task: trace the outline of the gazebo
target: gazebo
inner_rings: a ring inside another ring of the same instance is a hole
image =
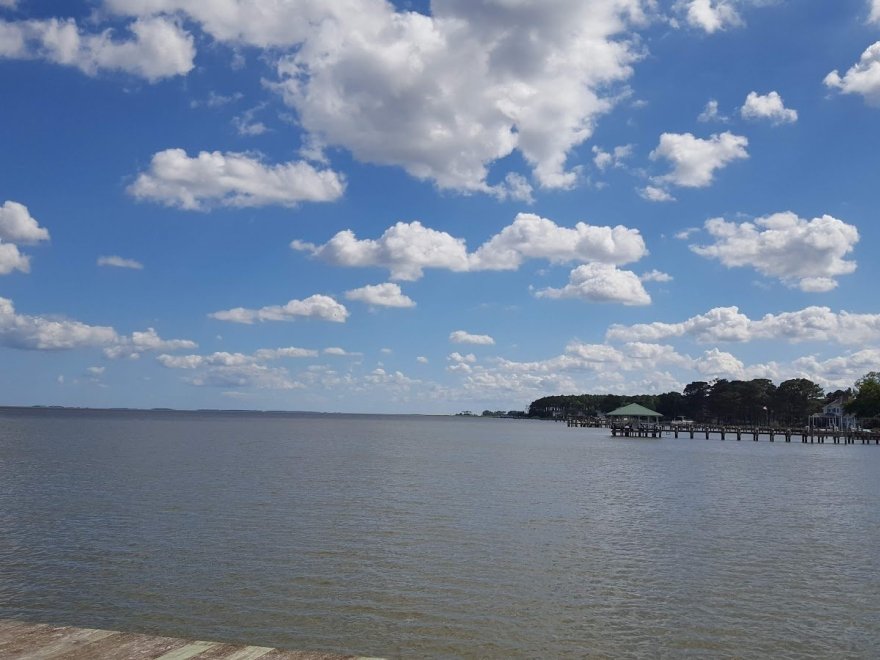
[[[663,415],[638,404],[632,403],[605,414],[612,419],[612,425],[621,423],[626,424],[636,423],[640,425],[645,422],[652,423],[656,423]]]

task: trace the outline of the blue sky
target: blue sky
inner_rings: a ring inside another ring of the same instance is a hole
[[[592,392],[640,393],[679,390],[692,380],[807,377],[835,390],[880,367],[880,339],[877,121],[880,117],[880,0],[609,0],[384,2],[380,0],[97,0],[62,3],[34,0],[0,1],[0,403],[16,404],[444,413],[467,409],[516,409],[545,394]]]

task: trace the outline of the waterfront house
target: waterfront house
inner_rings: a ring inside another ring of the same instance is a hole
[[[813,417],[814,426],[821,428],[826,428],[836,430],[850,430],[858,427],[858,420],[855,416],[846,412],[844,406],[849,401],[849,397],[840,396],[823,406],[822,413]]]

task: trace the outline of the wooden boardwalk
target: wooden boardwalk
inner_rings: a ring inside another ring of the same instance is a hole
[[[723,440],[730,439],[739,441],[745,439],[755,441],[764,438],[772,442],[779,441],[790,442],[794,439],[804,444],[845,444],[880,445],[880,431],[850,430],[834,430],[804,427],[794,428],[767,426],[757,426],[753,427],[703,424],[695,424],[679,425],[667,423],[615,424],[611,426],[600,424],[591,419],[577,418],[564,419],[568,426],[576,428],[609,428],[613,437],[660,438],[665,435],[677,438],[682,437],[710,439],[710,436],[716,436]]]
[[[103,630],[27,623],[15,620],[0,620],[0,658],[7,660],[184,660],[340,660],[368,660],[357,656],[346,656],[316,652],[293,651],[267,647],[194,640]]]
[[[682,437],[710,439],[710,436],[716,436],[723,440],[751,440],[756,442],[763,437],[772,442],[779,441],[790,442],[794,439],[803,444],[845,444],[880,445],[880,432],[870,431],[852,431],[800,428],[756,427],[746,427],[715,425],[692,425],[682,426],[666,424],[642,424],[627,426],[610,426],[612,437],[625,437],[660,438],[665,434],[677,438]]]

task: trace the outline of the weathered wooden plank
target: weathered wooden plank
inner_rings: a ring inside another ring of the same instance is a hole
[[[23,660],[49,660],[53,658],[63,657],[81,647],[116,634],[116,632],[93,629],[83,629],[68,627],[55,627],[42,624],[33,625],[19,624],[0,628],[0,657],[14,657]]]
[[[63,660],[94,660],[108,658],[115,660],[135,660],[154,659],[169,651],[186,645],[187,641],[182,639],[176,638],[121,632],[115,636],[94,642],[66,656]]]
[[[61,637],[43,647],[38,649],[31,653],[23,656],[21,660],[48,660],[66,657],[89,644],[118,634],[117,632],[104,630],[67,628]]]
[[[0,658],[7,660],[181,660],[320,660],[358,660],[356,656],[344,656],[336,654],[278,649],[269,647],[205,641],[197,641],[151,635],[30,623],[14,620],[0,620]]]
[[[25,624],[9,628],[0,635],[0,658],[21,658],[26,653],[31,653],[35,650],[43,647],[63,637],[68,628],[50,626],[43,624],[37,624],[31,625]]]
[[[216,656],[219,658],[223,658],[223,660],[258,660],[274,650],[270,647],[252,646],[247,647],[234,650],[229,654],[222,656]],[[206,656],[206,660],[210,657],[212,656]]]
[[[168,652],[158,657],[156,660],[188,660],[214,647],[216,643],[201,641],[194,641],[180,648]]]

